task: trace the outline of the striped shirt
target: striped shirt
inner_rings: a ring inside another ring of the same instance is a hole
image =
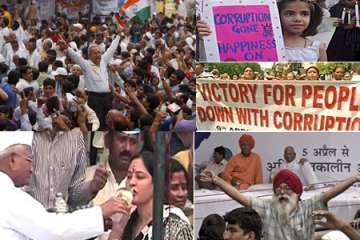
[[[101,57],[100,66],[96,65],[90,60],[86,60],[77,52],[71,48],[68,49],[68,55],[75,63],[79,64],[84,72],[85,83],[85,87],[87,91],[96,92],[110,92],[109,84],[108,67],[113,56],[117,49],[120,40],[120,36],[118,36],[112,41],[111,45]]]
[[[262,199],[254,197],[251,198],[251,203],[252,207],[260,216],[262,220],[263,224],[263,240],[309,240],[313,237],[315,230],[315,225],[312,219],[312,212],[316,210],[327,210],[327,206],[322,202],[321,197],[321,193],[310,198],[305,200],[299,201],[296,210],[290,214],[290,219],[289,223],[284,225],[279,221],[277,217],[276,210],[273,206],[273,199]]]
[[[52,138],[49,131],[35,132],[32,145],[33,157],[33,171],[28,190],[29,194],[43,204],[46,209],[53,208],[56,194],[60,192],[71,209],[77,206],[86,204],[91,200],[93,196],[90,191],[89,186],[89,182],[85,182],[85,170],[87,166],[87,158],[84,140],[82,134],[77,128],[73,130],[65,132],[58,132],[52,140]]]

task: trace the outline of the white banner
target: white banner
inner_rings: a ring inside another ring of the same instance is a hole
[[[309,133],[293,133],[285,132],[281,133],[257,132],[250,133],[250,135],[254,137],[255,141],[255,148],[252,150],[257,153],[261,157],[263,165],[263,177],[264,183],[268,183],[270,172],[280,167],[284,160],[283,155],[285,146],[293,146],[296,152],[296,160],[303,157],[309,160],[314,171],[321,182],[325,182],[342,180],[360,172],[359,152],[360,146],[360,134],[356,133],[336,133],[332,132],[324,133],[317,132]],[[210,159],[215,147],[222,146],[229,148],[233,155],[240,153],[238,141],[240,137],[243,133],[230,132],[226,133],[212,132],[208,138],[203,140],[200,145],[196,150],[195,157],[195,164],[198,165]],[[198,137],[199,133],[196,133],[196,137]]]
[[[48,20],[49,18],[50,17],[55,16],[55,0],[37,0],[37,4],[39,7],[39,16],[41,20]]]
[[[93,2],[93,10],[92,14],[97,15],[108,15],[112,12],[116,12],[117,9],[118,11],[118,0],[92,0]]]
[[[196,83],[197,93],[196,97],[197,105],[197,125],[199,130],[204,131],[211,130],[222,131],[243,130],[245,129],[257,131],[360,131],[360,116],[359,112],[360,106],[359,82],[343,81],[269,81],[256,80],[252,81],[205,79],[198,78]]]

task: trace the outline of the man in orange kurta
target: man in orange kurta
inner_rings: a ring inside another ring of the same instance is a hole
[[[253,152],[251,152],[255,145],[255,141],[253,137],[249,135],[245,134],[240,137],[239,142],[241,153],[234,155],[229,161],[225,167],[223,172],[223,176],[224,180],[228,182],[234,186],[238,189],[247,189],[250,185],[261,184],[262,182],[262,161],[259,155]]]

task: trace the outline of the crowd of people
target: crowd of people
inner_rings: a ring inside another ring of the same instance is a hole
[[[332,69],[331,73],[322,73],[318,67],[314,65],[307,67],[303,72],[298,69],[293,71],[286,66],[279,70],[264,70],[264,73],[259,73],[254,70],[251,66],[246,66],[243,72],[238,74],[232,74],[231,76],[225,72],[221,72],[215,68],[210,71],[210,72],[215,78],[223,80],[288,80],[290,81],[295,80],[302,81],[300,80],[321,81],[351,81],[356,82],[360,81],[360,65],[355,62],[351,68],[346,67],[342,65],[335,65]]]
[[[134,19],[122,18],[127,25],[120,27],[112,14],[108,16],[94,16],[91,21],[81,18],[72,21],[62,14],[41,21],[36,17],[28,17],[15,6],[11,12],[5,4],[1,7],[0,27],[0,130],[39,130],[50,129],[59,122],[63,129],[78,127],[84,132],[107,129],[106,119],[109,112],[116,111],[122,122],[113,126],[119,131],[140,130],[151,126],[161,130],[172,130],[181,120],[188,131],[195,130],[195,76],[192,64],[195,46],[193,18],[174,13],[170,18],[162,13],[155,14],[145,22]]]

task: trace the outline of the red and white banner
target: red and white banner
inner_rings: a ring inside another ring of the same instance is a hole
[[[197,126],[199,130],[220,131],[242,130],[265,131],[360,131],[360,82],[341,81],[337,82],[329,81],[260,81],[262,80],[251,81],[203,79],[198,78],[196,83],[197,93]]]

